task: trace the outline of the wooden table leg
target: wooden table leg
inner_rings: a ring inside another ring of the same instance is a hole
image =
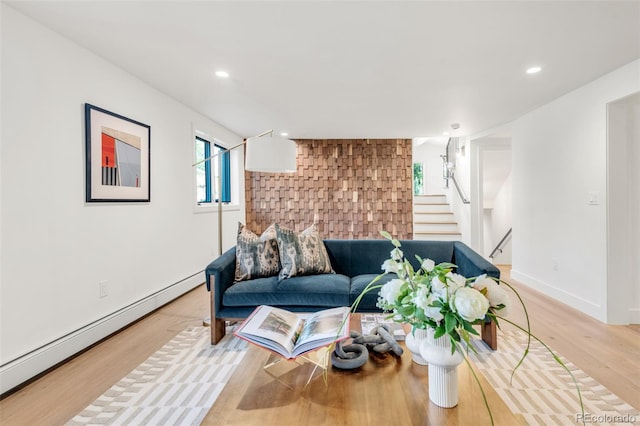
[[[482,324],[481,334],[483,342],[486,342],[489,347],[493,350],[497,350],[497,327],[495,321],[489,321],[491,322],[486,322]]]

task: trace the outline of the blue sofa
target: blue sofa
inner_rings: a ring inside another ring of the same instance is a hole
[[[211,343],[215,344],[225,335],[225,321],[244,319],[259,305],[277,306],[295,312],[311,312],[338,306],[350,306],[366,286],[382,271],[381,267],[394,247],[387,239],[373,240],[323,240],[335,274],[326,274],[299,276],[281,280],[276,276],[242,281],[234,283],[236,255],[234,247],[209,264],[206,269],[207,288],[211,295]],[[484,274],[498,278],[501,271],[462,242],[408,240],[400,242],[405,256],[415,268],[419,267],[415,254],[424,259],[429,258],[437,263],[450,262],[457,265],[457,272],[467,277],[472,277]],[[373,290],[365,296],[357,308],[357,312],[381,312],[376,305],[378,294]],[[491,322],[482,328],[482,338],[494,350],[497,346],[495,324]],[[380,284],[394,277],[389,273]]]

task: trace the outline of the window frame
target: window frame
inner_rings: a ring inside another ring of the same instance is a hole
[[[197,170],[196,173],[196,202],[197,206],[219,204],[219,195],[222,199],[222,204],[231,204],[231,169],[230,152],[223,146],[209,140],[204,137],[196,135],[194,141],[194,148],[198,153],[197,146],[198,143],[204,143],[204,158],[195,157],[197,162],[205,158],[208,160],[204,161],[205,175],[205,199],[198,199],[198,189]],[[222,180],[221,194],[218,194],[218,179]],[[208,158],[214,155],[219,154],[220,158]],[[214,166],[210,163],[215,160]]]

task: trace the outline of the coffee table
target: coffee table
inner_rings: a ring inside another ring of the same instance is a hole
[[[372,356],[364,366],[356,370],[344,371],[329,367],[326,386],[322,378],[315,378],[306,386],[313,365],[293,365],[290,372],[278,378],[264,371],[263,366],[270,355],[268,351],[251,344],[247,353],[202,423],[204,425],[369,425],[382,424],[405,425],[479,425],[491,423],[478,386],[465,362],[458,367],[459,392],[459,405],[449,409],[441,408],[430,402],[428,395],[428,367],[413,363],[408,349],[400,359],[391,355],[381,356]],[[507,425],[526,424],[522,418],[513,414],[481,374],[477,372],[487,397],[496,425]],[[355,314],[351,322],[352,329],[359,329],[359,317]]]

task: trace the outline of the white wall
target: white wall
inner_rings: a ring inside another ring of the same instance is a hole
[[[464,204],[461,197],[456,188],[453,180],[450,180],[447,195],[448,200],[451,206],[459,226],[459,229],[462,235],[461,241],[473,248],[472,239],[472,228],[471,224],[472,218],[471,204]],[[470,143],[468,137],[460,137],[458,144],[460,147],[464,146],[465,154],[459,156],[454,154],[449,160],[455,164],[455,177],[462,191],[464,197],[472,202],[470,184]]]
[[[632,271],[630,285],[633,290],[633,303],[631,307],[631,323],[636,324],[640,324],[640,101],[640,94],[635,95],[635,102],[631,107],[633,119],[631,121],[631,127],[630,131],[631,137],[629,141],[631,166],[630,185],[630,198],[632,205],[630,216],[632,219],[631,239],[632,243],[632,264],[636,269]]]
[[[637,296],[640,291],[640,279],[638,275],[640,255],[639,245],[640,213],[638,207],[640,203],[640,162],[638,144],[640,133],[640,93],[607,104],[607,129],[608,191],[607,202],[608,224],[608,262],[607,279],[609,284],[607,290],[607,322],[614,324],[640,323],[640,304]]]
[[[640,59],[602,77],[523,116],[513,123],[512,143],[513,161],[513,225],[514,229],[512,278],[560,300],[602,321],[606,321],[607,255],[607,232],[606,199],[607,194],[606,103],[640,90]],[[598,200],[596,206],[588,203],[593,194]]]
[[[0,369],[3,375],[1,392],[69,355],[69,347],[90,344],[85,340],[47,355],[46,347],[56,341],[67,340],[85,327],[183,280],[188,284],[181,292],[204,281],[202,270],[217,254],[214,212],[197,214],[194,205],[193,122],[204,124],[219,139],[231,145],[241,142],[241,138],[199,115],[118,68],[2,4],[2,64],[1,193],[0,327],[1,332]],[[84,119],[83,108],[85,101],[151,126],[151,203],[86,204],[84,200]],[[21,360],[39,356],[39,361],[7,379],[4,374]],[[234,232],[238,218],[244,218],[244,208],[231,213],[227,222]],[[98,284],[102,280],[108,280],[109,296],[99,299]],[[101,328],[100,335],[114,331],[114,323]]]
[[[629,197],[632,202],[630,215],[632,219],[631,237],[632,247],[631,246],[632,265],[636,268],[631,273],[631,287],[633,290],[633,303],[631,307],[631,323],[636,324],[640,324],[640,225],[640,101],[640,93],[636,97],[636,102],[631,106],[633,118],[630,131],[631,137],[629,142],[630,152],[631,169],[630,184],[629,188],[630,192]]]
[[[491,246],[489,250],[493,250],[503,237],[512,225],[512,173],[510,173],[506,180],[502,184],[493,202],[490,231]],[[496,253],[493,260],[494,264],[503,264],[508,265],[512,263],[511,242],[511,236],[503,248],[502,253]]]
[[[445,154],[445,147],[439,139],[432,141],[428,140],[423,143],[413,143],[413,163],[419,162],[423,163],[424,179],[424,194],[443,194],[445,182],[443,178],[443,162],[440,156]]]

